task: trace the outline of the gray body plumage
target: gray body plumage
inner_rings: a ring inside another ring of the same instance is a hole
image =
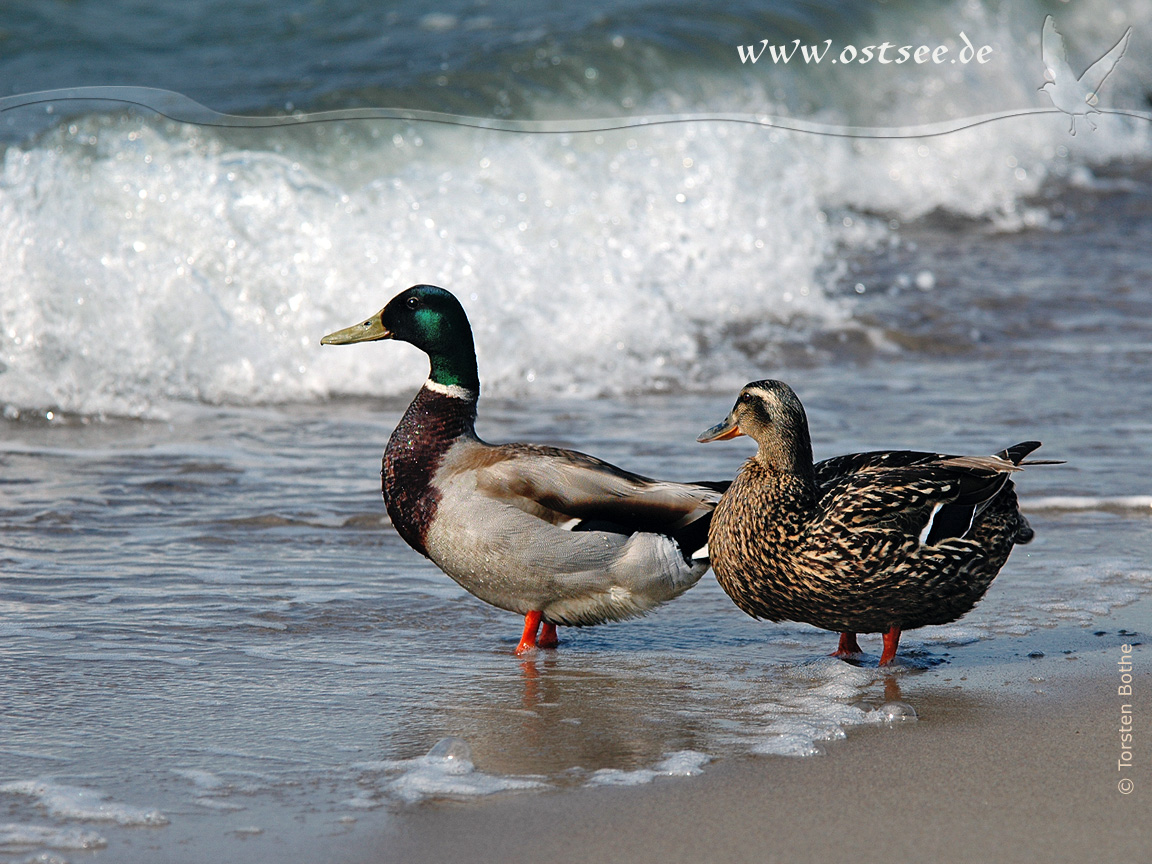
[[[470,434],[454,441],[431,479],[430,490],[439,497],[437,509],[424,537],[425,554],[464,589],[494,606],[523,614],[540,609],[545,620],[556,624],[586,625],[638,616],[691,588],[708,569],[708,559],[691,559],[671,535],[653,530],[661,522],[667,532],[709,513],[721,494],[707,487],[647,480],[573,451],[520,445],[489,445]],[[632,532],[579,530],[585,519],[632,527]],[[646,523],[650,530],[635,530],[635,525]]]

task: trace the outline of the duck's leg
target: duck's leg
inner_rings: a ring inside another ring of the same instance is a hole
[[[525,623],[522,637],[515,651],[518,656],[537,647],[537,632],[541,623],[542,612],[538,610],[531,610],[525,616]]]
[[[545,621],[542,625],[537,646],[544,649],[555,649],[558,645],[558,639],[556,625]]]
[[[842,658],[854,656],[863,653],[857,641],[856,633],[848,631],[840,633],[838,648],[830,656],[838,658]]]
[[[883,636],[883,649],[879,664],[881,666],[890,664],[895,658],[901,634],[901,629],[897,626],[893,625]]]

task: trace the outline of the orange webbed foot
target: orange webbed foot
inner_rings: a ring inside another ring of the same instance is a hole
[[[829,656],[841,659],[858,656],[862,652],[854,632],[847,631],[841,633],[837,650],[831,653]]]
[[[881,666],[885,666],[891,664],[895,659],[901,634],[901,629],[894,625],[883,635],[883,649],[879,664]]]
[[[534,650],[537,646],[537,633],[541,622],[542,612],[537,610],[529,611],[525,616],[525,623],[522,637],[515,651],[516,656],[522,655],[531,650]],[[545,625],[546,628],[550,625]]]
[[[546,649],[555,649],[558,645],[558,638],[556,625],[549,622],[543,622],[537,644],[539,648]]]

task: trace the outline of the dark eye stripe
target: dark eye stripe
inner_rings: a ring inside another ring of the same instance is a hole
[[[740,393],[736,404],[752,405],[759,402],[759,413],[763,420],[769,423],[773,422],[773,418],[767,407],[768,399],[768,395],[763,391],[748,391]]]

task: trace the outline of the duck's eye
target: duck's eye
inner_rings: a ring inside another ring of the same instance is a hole
[[[410,309],[415,309],[419,308],[420,304],[420,297],[413,296],[406,299],[406,306]]]

